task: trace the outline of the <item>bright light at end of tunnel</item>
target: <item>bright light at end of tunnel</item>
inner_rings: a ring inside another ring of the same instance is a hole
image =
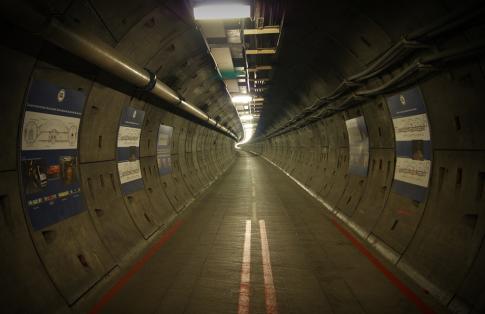
[[[253,120],[254,116],[253,118],[253,115],[249,114],[248,115],[244,115],[240,116],[240,120],[243,121],[249,121]]]
[[[246,104],[252,101],[252,97],[248,95],[237,95],[232,97],[232,102],[235,103],[241,103]]]
[[[242,141],[236,144],[235,145],[236,149],[240,147],[238,146],[246,143],[251,139],[254,134],[255,129],[253,124],[243,124],[244,133],[244,137]]]
[[[250,18],[250,5],[240,4],[207,4],[194,7],[194,18],[197,20],[210,20],[231,19]]]

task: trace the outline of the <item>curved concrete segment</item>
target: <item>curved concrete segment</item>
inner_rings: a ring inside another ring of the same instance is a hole
[[[485,312],[485,122],[484,5],[479,1],[347,1],[285,2],[285,16],[277,55],[255,56],[271,64],[272,73],[264,92],[264,104],[254,137],[238,151],[233,138],[243,138],[243,126],[203,38],[194,22],[190,7],[204,1],[57,1],[45,3],[30,0],[1,3],[0,164],[0,276],[1,280],[0,311],[4,313],[481,313]],[[44,29],[50,20],[103,46],[137,68],[139,85],[124,79],[131,74],[117,75],[80,54],[57,47]],[[139,88],[155,74],[170,101]],[[276,6],[275,2],[258,0],[256,8]]]

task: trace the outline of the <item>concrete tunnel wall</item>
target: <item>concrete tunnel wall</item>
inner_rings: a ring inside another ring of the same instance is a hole
[[[393,122],[386,101],[385,95],[288,133],[245,145],[244,149],[260,154],[279,166],[326,202],[363,237],[370,242],[400,268],[452,310],[479,313],[485,311],[485,247],[483,243],[485,228],[484,210],[485,206],[485,126],[482,120],[485,115],[483,103],[485,82],[482,62],[450,69],[418,85],[427,106],[431,133],[433,161],[429,187],[426,200],[419,202],[403,196],[392,190],[396,157]],[[345,120],[362,115],[366,121],[369,137],[369,166],[367,176],[349,175],[349,143]]]
[[[235,156],[232,140],[219,133],[163,109],[163,105],[140,96],[129,87],[63,51],[7,24],[1,27],[3,42],[1,46],[3,79],[0,85],[2,103],[0,148],[0,201],[2,292],[0,298],[3,312],[12,313],[44,313],[67,312],[117,266],[134,256],[195,197],[229,167]],[[485,134],[483,97],[485,88],[482,61],[453,68],[419,84],[427,106],[431,129],[433,156],[431,179],[426,201],[418,203],[391,191],[395,162],[394,129],[384,96],[285,134],[245,146],[277,164],[317,194],[353,224],[362,235],[375,243],[390,259],[451,308],[472,308],[478,313],[485,310],[485,257],[484,238]],[[183,20],[175,0],[160,4],[156,1],[121,1],[113,11],[111,1],[51,3],[44,8],[48,14],[61,15],[65,23],[94,34],[136,62],[157,73],[158,77],[182,95],[234,130],[241,132],[239,120],[224,91],[220,81],[214,79],[215,71],[199,35],[190,22]],[[25,97],[33,80],[44,80],[64,87],[83,91],[87,96],[79,137],[80,174],[87,211],[39,231],[33,231],[22,206],[19,161],[19,147]],[[146,115],[141,134],[140,155],[144,189],[126,197],[121,194],[116,162],[116,140],[121,111],[126,105],[145,111]],[[360,115],[365,116],[370,140],[370,163],[367,177],[348,175],[349,144],[344,120]],[[159,177],[156,164],[157,131],[160,123],[174,127],[172,151],[173,173]],[[324,42],[306,51],[338,55],[349,74],[356,72],[350,57],[326,48]],[[392,42],[404,32],[397,21],[407,21],[411,18],[402,13],[385,20],[387,30],[393,28]],[[371,52],[358,48],[367,56],[361,66],[389,47],[383,44]],[[292,87],[306,97],[320,92],[316,83],[305,90]],[[424,16],[438,15],[431,2],[419,12]],[[326,77],[334,74],[323,73],[324,63],[310,75]],[[337,62],[326,55],[325,59],[337,69]],[[359,27],[373,35],[372,27]],[[300,103],[287,96],[289,102]],[[313,45],[312,40],[301,44]]]
[[[70,312],[70,307],[119,265],[132,259],[194,199],[231,165],[235,158],[234,140],[218,132],[163,109],[163,105],[141,96],[131,88],[65,52],[9,25],[2,25],[4,42],[0,47],[2,58],[3,79],[0,87],[2,96],[0,174],[0,236],[2,280],[1,307],[3,313],[45,313]],[[176,5],[168,3],[161,5],[155,2],[117,4],[117,16],[110,15],[109,6],[98,5],[96,12],[84,2],[76,2],[69,7],[49,7],[50,12],[62,12],[66,23],[80,24],[78,28],[95,34],[138,63],[150,69],[188,100],[194,102],[214,117],[219,114],[222,122],[236,130],[241,126],[237,115],[224,90],[198,31],[176,14]],[[87,96],[80,126],[78,146],[81,188],[88,210],[35,232],[22,205],[19,152],[21,133],[26,96],[33,81],[44,81],[66,89],[81,91]],[[122,195],[118,173],[116,155],[117,134],[122,111],[127,106],[145,111],[140,142],[140,165],[145,188],[127,195]],[[173,171],[166,175],[159,175],[156,157],[158,129],[160,124],[173,127],[171,154]],[[101,13],[109,25],[102,25],[96,15]]]

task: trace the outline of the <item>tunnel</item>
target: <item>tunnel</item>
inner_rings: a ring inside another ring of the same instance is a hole
[[[379,0],[301,1],[285,0],[5,0],[1,2],[0,167],[0,313],[346,313],[485,313],[485,97],[485,2],[478,0],[383,1]]]

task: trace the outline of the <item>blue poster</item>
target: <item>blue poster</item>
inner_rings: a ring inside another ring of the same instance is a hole
[[[411,199],[421,202],[425,200],[428,187],[431,169],[432,152],[430,134],[430,130],[425,103],[420,91],[417,87],[387,98],[388,105],[391,114],[395,132],[396,148],[396,165],[393,185],[392,187],[394,191]]]
[[[173,127],[162,125],[160,125],[158,134],[157,147],[157,161],[159,172],[162,175],[168,174],[172,172],[171,155],[171,145],[172,139]]]
[[[76,90],[65,89],[45,81],[33,81],[27,97],[22,130],[21,159],[21,165],[23,197],[32,226],[36,231],[63,220],[86,210],[80,187],[78,163],[78,132],[85,101],[85,93]]]
[[[118,133],[117,144],[117,152],[118,170],[120,179],[122,194],[129,194],[139,190],[144,187],[141,171],[139,157],[139,148],[141,132],[145,114],[144,111],[130,107],[126,107],[122,111]]]
[[[360,176],[367,176],[369,159],[369,139],[366,124],[363,115],[352,119],[346,120],[346,127],[348,132],[349,144],[349,174]]]

